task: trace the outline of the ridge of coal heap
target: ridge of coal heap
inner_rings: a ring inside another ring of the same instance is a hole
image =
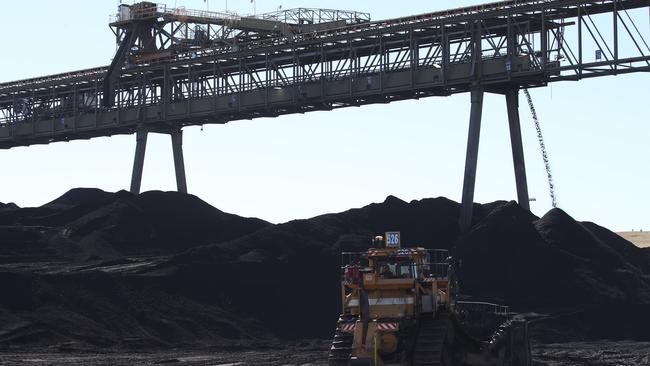
[[[244,218],[220,211],[194,196],[173,192],[150,191],[137,196],[125,191],[110,193],[95,189],[84,188],[71,190],[55,200],[40,207],[0,211],[0,256],[9,255],[79,258],[84,259],[92,258],[113,259],[128,255],[146,255],[179,253],[191,247],[228,240],[250,233],[271,224],[256,218]]]
[[[194,196],[170,192],[147,192],[136,196],[124,191],[109,193],[94,189],[74,189],[48,204],[35,208],[0,205],[0,287],[12,296],[0,296],[0,346],[79,343],[97,346],[157,346],[238,343],[278,337],[287,338],[330,338],[339,309],[339,279],[340,251],[365,251],[371,237],[389,230],[400,230],[405,245],[432,248],[455,248],[462,294],[466,297],[509,304],[521,311],[545,312],[554,315],[534,332],[539,339],[606,337],[648,338],[648,316],[635,320],[650,305],[650,251],[638,248],[607,229],[592,223],[575,221],[563,211],[555,208],[539,219],[515,203],[502,201],[475,206],[472,231],[461,235],[457,223],[459,204],[443,197],[406,202],[390,195],[384,202],[342,212],[274,225],[262,220],[223,213]],[[594,319],[610,316],[611,309],[625,309],[627,330],[605,330],[613,325],[603,321],[600,328],[590,325]]]
[[[464,290],[478,297],[524,307],[551,308],[567,307],[581,304],[650,303],[649,261],[643,261],[643,250],[606,229],[591,223],[579,223],[560,209],[553,209],[539,219],[512,202],[497,208],[469,232],[458,239],[456,255],[460,259],[459,280]],[[490,278],[489,285],[485,284],[485,278]]]
[[[4,203],[0,202],[0,211],[6,211],[19,209],[19,205],[18,207],[15,203],[9,202],[11,203]]]

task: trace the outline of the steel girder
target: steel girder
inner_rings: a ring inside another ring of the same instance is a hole
[[[111,107],[102,106],[105,68],[10,83],[0,84],[0,148],[119,134],[133,133],[138,125],[195,125],[319,110],[465,92],[476,85],[495,91],[514,88],[543,86],[550,82],[635,72],[650,71],[649,26],[637,26],[650,7],[650,0],[539,0],[535,1],[509,1],[418,16],[363,24],[294,36],[256,40],[240,44],[238,49],[208,48],[177,54],[173,58],[123,67],[113,87],[115,102]],[[589,54],[595,49],[601,58],[596,60]]]

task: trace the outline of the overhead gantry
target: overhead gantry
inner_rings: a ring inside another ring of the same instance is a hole
[[[338,28],[369,21],[369,14],[351,11],[301,8],[274,12],[252,17],[243,17],[231,12],[217,12],[190,10],[183,8],[168,9],[165,5],[148,2],[142,2],[132,5],[121,4],[110,25],[117,39],[118,49],[104,77],[102,107],[111,108],[115,106],[115,98],[120,89],[116,87],[124,70],[147,64],[170,61],[179,55],[205,50],[236,52],[241,44],[283,37],[290,38],[297,34]],[[135,194],[140,192],[147,138],[149,132],[169,134],[171,138],[178,192],[187,193],[187,189],[182,148],[182,126],[170,124],[161,126],[141,124],[136,127],[136,149],[130,191]],[[171,93],[179,93],[163,81],[160,91],[162,99],[173,99]]]
[[[120,134],[137,134],[138,144],[131,190],[138,192],[147,132],[171,133],[175,145],[179,190],[185,190],[180,131],[184,126],[226,123],[232,121],[436,96],[470,93],[471,108],[462,201],[461,227],[466,230],[471,223],[483,100],[485,93],[496,93],[505,96],[519,204],[529,207],[518,108],[518,94],[520,89],[546,86],[552,82],[650,71],[650,25],[648,19],[650,0],[511,0],[407,17],[371,22],[366,13],[316,9],[296,9],[253,17],[242,17],[229,13],[198,12],[142,3],[123,8],[111,24],[120,46],[111,66],[0,84],[0,148],[5,148]]]

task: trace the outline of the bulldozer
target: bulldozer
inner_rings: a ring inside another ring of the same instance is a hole
[[[460,366],[465,365],[488,366],[528,366],[532,364],[528,331],[528,324],[525,319],[510,312],[509,307],[485,302],[458,301],[458,284],[452,259],[447,250],[433,250],[416,247],[403,248],[401,244],[401,232],[393,231],[374,238],[371,247],[365,252],[342,252],[341,281],[341,311],[329,353],[329,366]]]

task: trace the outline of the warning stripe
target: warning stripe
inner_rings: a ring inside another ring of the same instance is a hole
[[[389,331],[398,330],[399,326],[399,324],[397,323],[377,323],[377,329],[381,331]]]
[[[399,323],[377,323],[377,330],[382,331],[395,331],[399,329]],[[345,332],[354,332],[356,325],[356,323],[345,323],[340,326],[340,331]]]
[[[418,249],[414,248],[404,248],[398,250],[398,254],[405,255],[418,253]]]
[[[441,281],[447,280],[447,277],[427,277],[423,279],[422,278],[422,282],[428,282]]]

